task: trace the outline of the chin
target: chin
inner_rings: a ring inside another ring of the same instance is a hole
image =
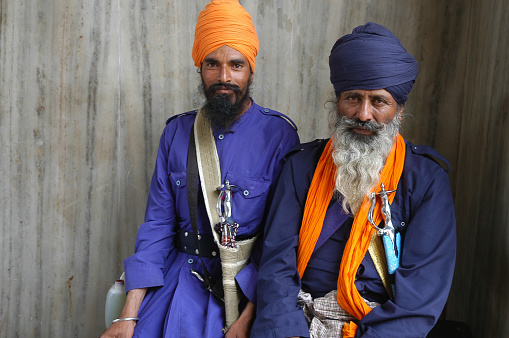
[[[373,132],[369,134],[360,134],[353,130],[352,129],[349,133],[350,138],[355,141],[357,142],[361,142],[365,144],[369,144],[373,142],[374,139],[375,141],[376,136]]]

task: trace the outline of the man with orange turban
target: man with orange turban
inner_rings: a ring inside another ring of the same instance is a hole
[[[256,300],[257,261],[258,251],[252,248],[263,226],[266,203],[282,167],[282,158],[298,141],[296,126],[285,116],[273,110],[259,106],[248,96],[255,69],[255,58],[259,48],[256,32],[250,16],[237,0],[212,0],[199,15],[192,54],[195,64],[199,68],[206,102],[201,109],[174,116],[168,120],[161,138],[147,204],[145,222],[139,227],[134,255],[125,260],[127,299],[121,314],[102,337],[248,337],[252,322]]]
[[[413,145],[399,135],[399,127],[406,100],[417,76],[417,62],[403,47],[398,39],[385,27],[371,22],[356,28],[349,34],[336,41],[329,58],[331,79],[336,96],[331,114],[331,138],[300,145],[289,158],[282,171],[267,220],[261,265],[259,270],[257,316],[251,333],[251,337],[425,337],[436,322],[446,302],[454,270],[456,243],[454,207],[447,174],[440,162],[448,163],[430,147]]]

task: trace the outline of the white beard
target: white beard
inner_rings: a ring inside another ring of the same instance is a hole
[[[400,120],[398,112],[391,122],[379,125],[375,121],[364,127],[370,129],[370,127],[377,130],[373,130],[373,135],[362,135],[357,133],[352,129],[359,125],[357,120],[339,116],[334,112],[336,116],[334,124],[332,136],[334,149],[332,154],[334,162],[337,167],[337,171],[335,185],[335,195],[340,194],[343,198],[342,206],[345,211],[356,215],[360,208],[365,197],[379,181],[379,175],[392,148],[399,130]]]

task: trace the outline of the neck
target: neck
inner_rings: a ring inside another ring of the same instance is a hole
[[[250,98],[248,96],[247,98],[243,104],[242,103],[242,108],[241,112],[237,118],[237,119],[241,117],[245,112],[247,112],[252,105],[252,102]]]

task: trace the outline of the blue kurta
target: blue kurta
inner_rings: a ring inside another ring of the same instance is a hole
[[[127,291],[137,288],[149,288],[139,312],[140,319],[135,328],[135,337],[223,337],[221,330],[224,326],[224,304],[218,300],[190,273],[191,269],[202,272],[202,265],[198,257],[179,251],[177,247],[178,230],[192,232],[188,207],[186,182],[187,156],[191,129],[197,112],[188,112],[169,119],[161,138],[147,204],[145,222],[139,227],[134,255],[125,260]],[[295,125],[280,113],[253,104],[236,122],[229,132],[213,131],[221,167],[222,182],[234,185],[232,199],[232,216],[239,225],[238,236],[252,236],[262,229],[265,213],[266,201],[280,173],[283,156],[299,141]],[[238,274],[237,280],[245,296],[251,301],[256,302],[257,269],[252,262]],[[203,235],[211,232],[201,192],[197,186],[198,193],[198,229]],[[219,278],[221,273],[220,258],[202,258],[212,276]]]
[[[442,158],[432,149],[425,146],[415,146],[406,141],[406,154],[404,168],[391,209],[393,224],[401,230],[402,240],[401,267],[395,271],[395,299],[390,301],[369,254],[366,255],[357,273],[355,284],[361,295],[368,300],[382,303],[360,321],[356,337],[425,337],[439,317],[447,299],[452,280],[455,261],[456,245],[455,219],[453,202],[447,172],[433,159]],[[298,152],[289,158],[282,171],[266,223],[263,253],[259,271],[257,317],[251,333],[251,337],[289,337],[294,336],[309,337],[308,327],[301,308],[297,304],[297,295],[300,288],[316,297],[320,297],[336,288],[342,252],[348,239],[353,219],[342,214],[342,209],[337,201],[331,200],[321,234],[302,280],[299,277],[296,266],[298,239],[306,197],[313,174],[327,141],[320,140],[309,144],[301,145]],[[334,218],[339,223],[331,229]]]

